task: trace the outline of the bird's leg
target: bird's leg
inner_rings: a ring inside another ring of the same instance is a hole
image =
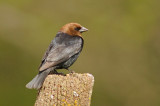
[[[55,69],[49,74],[52,74],[63,75],[65,76],[65,74],[60,72],[56,72],[58,71]]]
[[[67,70],[71,73],[76,73],[74,71],[69,69],[68,67]]]
[[[55,68],[53,71],[53,74],[59,74]]]
[[[58,73],[55,68],[54,70],[53,68],[52,72],[51,70],[49,74],[58,74]]]

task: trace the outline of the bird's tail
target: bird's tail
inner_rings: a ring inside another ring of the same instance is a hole
[[[48,69],[44,71],[35,76],[26,86],[26,88],[31,89],[37,89],[41,88],[42,85],[45,79],[51,70],[49,69]]]

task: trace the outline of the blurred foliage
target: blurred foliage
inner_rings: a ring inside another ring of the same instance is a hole
[[[37,92],[36,90],[29,90],[25,88],[25,84],[33,78],[37,73],[39,64],[43,55],[51,40],[53,39],[60,27],[69,22],[77,22],[89,29],[89,31],[83,34],[85,41],[85,46],[78,60],[71,68],[77,72],[82,73],[92,73],[95,77],[95,84],[92,99],[92,106],[160,106],[160,38],[160,1],[158,0],[97,0],[81,0],[77,1],[73,0],[9,0],[1,0],[0,3],[0,59],[1,59],[0,64],[1,71],[0,72],[0,81],[1,85],[0,90],[0,106],[30,106],[34,104]]]

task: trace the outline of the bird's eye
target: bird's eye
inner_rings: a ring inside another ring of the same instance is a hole
[[[80,27],[76,27],[75,30],[78,31],[82,28]]]

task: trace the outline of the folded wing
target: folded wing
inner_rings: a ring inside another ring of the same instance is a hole
[[[63,43],[58,43],[55,41],[52,42],[54,43],[51,43],[47,51],[46,52],[41,64],[40,69],[39,67],[39,71],[42,71],[49,68],[56,66],[58,64],[66,61],[71,57],[81,51],[82,46],[82,42],[83,42],[81,38],[74,38],[76,39],[67,40],[63,40]]]

